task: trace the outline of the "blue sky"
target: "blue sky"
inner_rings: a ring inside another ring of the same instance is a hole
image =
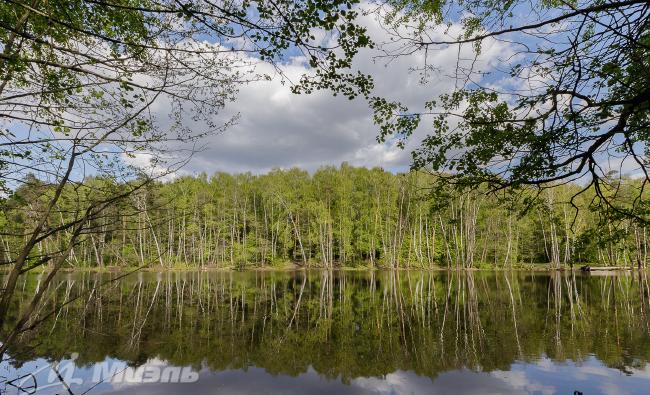
[[[323,165],[337,165],[345,161],[356,166],[379,166],[392,171],[408,170],[411,160],[411,150],[415,148],[426,133],[426,123],[409,141],[404,150],[398,149],[393,139],[381,144],[376,143],[378,128],[372,123],[372,114],[365,99],[348,100],[342,97],[334,97],[328,92],[317,92],[310,95],[295,95],[290,92],[289,83],[276,76],[272,80],[256,82],[241,87],[236,100],[226,106],[215,120],[225,122],[235,115],[239,116],[237,123],[220,134],[208,137],[203,143],[204,150],[195,154],[182,173],[194,174],[204,172],[211,174],[217,171],[263,173],[275,168],[300,167],[311,171]],[[454,70],[458,54],[457,48],[451,47],[428,54],[427,63],[435,65],[438,69],[427,84],[421,84],[421,75],[411,69],[424,64],[424,53],[420,52],[391,61],[376,57],[381,54],[378,50],[363,49],[355,59],[354,68],[372,75],[376,84],[374,94],[403,102],[413,109],[421,109],[424,102],[454,88],[454,80],[445,76]],[[310,71],[303,58],[288,56],[282,70],[290,80],[297,81],[301,75]],[[360,16],[360,23],[366,26],[371,37],[377,42],[388,41],[389,37],[376,20],[376,15]],[[494,62],[508,51],[504,43],[490,43],[484,47],[481,57],[483,62]],[[155,105],[154,112],[159,118],[170,110],[163,104]],[[273,74],[273,69],[267,64],[258,64],[255,71]],[[466,55],[471,55],[471,49],[467,45],[463,50]]]

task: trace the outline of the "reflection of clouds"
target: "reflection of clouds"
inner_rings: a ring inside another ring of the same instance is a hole
[[[595,376],[608,377],[612,374],[612,370],[607,368],[603,366],[583,366],[579,368],[579,373],[580,375],[585,377],[589,375]]]
[[[604,395],[631,395],[631,393],[622,389],[617,385],[613,383],[609,382],[607,382],[603,384],[601,388]]]
[[[490,373],[492,376],[502,380],[512,386],[513,389],[519,391],[523,391],[524,393],[548,395],[554,395],[557,391],[554,386],[549,385],[545,385],[537,381],[534,381],[527,377],[526,373],[522,371],[495,371]]]
[[[374,378],[358,378],[352,381],[352,385],[374,393],[383,394],[445,394],[474,395],[481,394],[486,395],[532,394],[553,395],[557,393],[555,387],[530,379],[524,371],[496,371],[488,373],[474,372],[467,370],[459,370],[443,373],[434,380],[419,376],[411,372],[399,371],[386,375],[384,379]]]
[[[495,371],[490,373],[492,376],[502,380],[508,383],[516,388],[525,388],[528,383],[528,381],[526,377],[525,372],[519,371]]]
[[[650,366],[640,369],[630,369],[632,375],[626,375],[615,369],[607,367],[593,356],[576,363],[570,360],[555,361],[545,356],[532,363],[519,362],[511,365],[510,370],[496,370],[489,372],[477,372],[465,369],[443,372],[432,378],[411,371],[397,370],[382,377],[360,377],[345,381],[340,377],[326,377],[310,366],[297,375],[271,373],[262,368],[252,366],[245,369],[235,369],[219,371],[211,371],[205,367],[199,372],[199,381],[191,383],[103,383],[90,393],[132,394],[139,395],[161,395],[185,393],[193,395],[221,393],[226,394],[321,394],[325,395],[388,394],[521,395],[551,395],[572,394],[575,389],[586,395],[627,395],[646,394],[650,379]],[[88,390],[94,364],[76,368],[75,376],[85,379],[84,385],[72,387],[76,394]],[[157,358],[149,358],[142,366],[171,367],[168,361]],[[48,362],[41,360],[24,365],[22,370],[33,369]],[[49,394],[61,393],[61,387],[57,387],[38,393]],[[9,375],[7,363],[1,365],[0,372]],[[106,358],[105,363],[123,363],[116,359]]]
[[[643,369],[637,369],[633,368],[629,369],[632,374],[632,376],[639,378],[650,379],[650,364]]]
[[[467,370],[458,370],[444,373],[433,379],[408,371],[396,371],[383,377],[361,377],[351,380],[350,384],[345,384],[339,379],[329,379],[317,373],[312,367],[307,372],[294,376],[269,374],[266,370],[252,367],[245,370],[230,370],[212,373],[203,372],[198,382],[189,384],[145,384],[119,390],[115,393],[146,395],[151,394],[164,395],[168,394],[189,393],[195,395],[220,393],[232,395],[237,394],[335,394],[339,395],[356,394],[409,394],[504,395],[536,394],[551,395],[554,391],[548,392],[548,388],[526,380],[522,383],[520,374],[505,377],[516,377],[516,386],[503,379],[487,373],[474,372]]]
[[[131,380],[124,379],[119,382],[111,382],[112,377],[101,377],[105,380],[106,384],[110,385],[114,390],[119,390],[123,388],[126,388],[135,386],[140,385],[143,379],[143,375],[144,369],[152,367],[156,367],[160,369],[169,366],[173,366],[166,361],[155,357],[149,359],[143,364],[133,368],[135,374],[130,378]],[[118,373],[127,367],[127,364],[122,364],[116,372],[117,373],[116,377],[121,374],[125,377],[123,373]]]
[[[542,357],[536,362],[536,366],[541,370],[547,372],[553,372],[557,371],[557,367],[555,363],[550,359],[546,357]]]
[[[386,375],[383,379],[374,377],[366,378],[363,377],[354,379],[351,385],[373,393],[384,394],[411,394],[422,393],[428,391],[435,387],[435,382],[426,377],[418,376],[411,372],[397,371]]]
[[[618,369],[608,367],[592,355],[583,360],[577,361],[568,360],[564,361],[554,361],[545,357],[539,360],[534,366],[538,373],[545,381],[558,383],[559,388],[577,389],[586,394],[621,395],[644,394],[650,393],[647,389],[650,382],[650,364],[642,369],[626,368],[631,374],[626,374]]]
[[[123,392],[124,393],[140,393],[140,388],[151,376],[145,376],[145,369],[154,368],[161,372],[168,367],[177,367],[165,360],[155,357],[147,359],[143,364],[131,366],[129,373],[125,369],[130,367],[125,361],[107,357],[103,361],[87,365],[77,365],[75,360],[63,359],[58,365],[58,370],[66,384],[70,386],[73,394],[81,394],[87,391],[91,394]],[[9,380],[33,374],[36,381],[36,395],[51,395],[67,393],[66,389],[54,373],[52,367],[57,365],[57,361],[51,362],[41,358],[26,363],[19,368],[13,368],[6,360],[0,364],[0,394],[24,394],[32,392],[33,380],[16,381],[14,386],[5,384],[5,378]],[[16,386],[20,386],[26,390],[21,392]],[[162,385],[170,385],[166,383]]]

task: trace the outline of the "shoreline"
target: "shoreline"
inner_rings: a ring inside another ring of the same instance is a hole
[[[506,267],[477,267],[465,268],[431,267],[427,268],[419,267],[400,267],[396,268],[386,267],[349,267],[339,266],[330,268],[322,266],[304,266],[295,264],[283,266],[254,266],[239,268],[230,266],[222,267],[213,266],[195,267],[161,267],[151,265],[140,267],[109,266],[105,267],[72,267],[60,268],[58,272],[65,273],[84,272],[109,273],[148,272],[156,273],[189,272],[276,272],[315,271],[345,271],[349,272],[390,271],[406,272],[410,271],[417,272],[536,272],[540,273],[563,272],[575,272],[589,274],[606,274],[649,271],[650,268],[624,267],[618,266],[598,266],[584,265],[571,267],[549,268],[541,265]],[[51,268],[43,267],[30,270],[31,273],[49,272]],[[9,267],[0,268],[0,273],[9,272]]]

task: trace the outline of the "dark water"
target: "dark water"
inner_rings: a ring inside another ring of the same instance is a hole
[[[60,275],[51,287],[47,304],[41,311],[42,317],[60,303],[69,303],[57,314],[49,317],[10,348],[10,359],[0,366],[0,390],[20,394],[18,387],[38,393],[211,394],[307,393],[338,394],[384,393],[425,394],[562,394],[650,394],[650,318],[650,290],[645,273],[608,276],[527,273],[365,272],[309,272],[187,273],[142,273],[99,287],[116,274],[77,273]],[[21,283],[13,314],[24,308],[39,284],[40,277],[32,274]],[[159,382],[167,368],[167,382]],[[61,383],[62,379],[70,388],[70,393]]]

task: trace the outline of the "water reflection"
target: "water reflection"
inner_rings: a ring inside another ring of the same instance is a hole
[[[228,272],[140,273],[100,288],[113,274],[81,273],[60,275],[50,287],[48,301],[40,313],[45,316],[54,306],[67,302],[64,308],[24,335],[10,348],[11,361],[3,363],[0,375],[11,378],[54,362],[66,361],[76,351],[76,377],[90,377],[98,362],[119,361],[131,366],[186,366],[199,374],[198,382],[179,384],[98,384],[91,392],[154,393],[270,393],[458,393],[477,394],[542,393],[643,393],[650,382],[650,368],[646,367],[650,350],[650,331],[647,314],[650,296],[646,273],[598,277],[569,273],[475,272],[385,272],[301,271],[232,273]],[[38,276],[26,276],[12,313],[16,316],[40,285]],[[86,381],[70,389],[80,394],[95,384]]]

